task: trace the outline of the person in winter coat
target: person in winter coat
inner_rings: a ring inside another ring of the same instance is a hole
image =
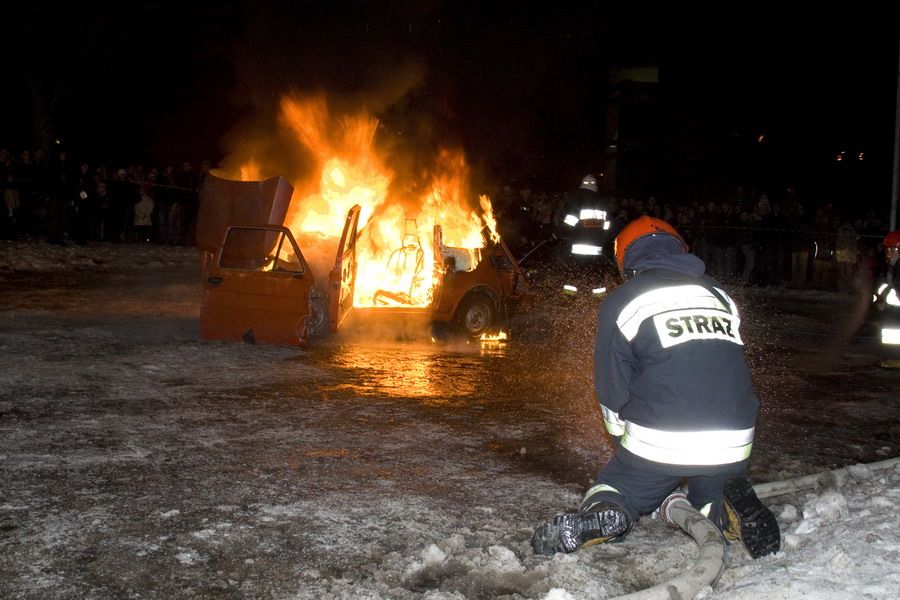
[[[714,523],[729,540],[741,540],[753,558],[776,552],[780,546],[780,533],[774,516],[758,499],[745,475],[749,464],[759,403],[753,389],[740,331],[741,319],[736,305],[718,282],[704,275],[705,263],[688,251],[684,240],[670,224],[654,217],[643,216],[628,223],[614,240],[615,257],[625,282],[610,293],[600,307],[595,350],[595,386],[606,428],[615,440],[615,452],[584,497],[577,512],[559,515],[533,532],[532,547],[537,554],[569,553],[583,546],[622,539],[642,515],[650,514],[672,495],[685,496],[680,486],[686,481],[686,500]]]
[[[133,214],[133,226],[136,243],[147,243],[151,241],[151,235],[153,222],[154,202],[151,193],[151,186],[147,185],[142,188],[140,200],[134,205]]]

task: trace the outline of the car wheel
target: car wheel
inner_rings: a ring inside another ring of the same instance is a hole
[[[458,312],[457,325],[460,332],[471,338],[476,339],[488,332],[494,327],[497,312],[493,302],[485,296],[480,294],[474,294],[465,299]]]

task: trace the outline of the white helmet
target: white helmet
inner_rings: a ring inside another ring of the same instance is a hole
[[[581,182],[580,189],[587,189],[594,192],[598,192],[597,179],[592,175],[588,174],[583,178]]]

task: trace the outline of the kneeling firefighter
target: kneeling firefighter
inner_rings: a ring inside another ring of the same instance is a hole
[[[535,530],[531,545],[537,554],[571,552],[582,546],[622,539],[640,517],[656,510],[671,495],[685,495],[680,486],[686,482],[688,501],[717,525],[728,541],[740,540],[754,558],[778,551],[781,537],[775,517],[758,499],[745,475],[750,459],[759,402],[753,390],[740,332],[740,318],[736,305],[718,282],[704,275],[705,264],[688,250],[685,241],[669,223],[644,215],[626,225],[614,240],[614,254],[625,283],[613,290],[601,305],[595,349],[595,387],[607,430],[615,438],[616,450],[584,497],[577,512],[562,514]]]
[[[879,284],[873,299],[881,321],[880,327],[882,355],[881,366],[887,368],[900,368],[900,229],[888,233],[882,243],[886,267],[884,280]]]

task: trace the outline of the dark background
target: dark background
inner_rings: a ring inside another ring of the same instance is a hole
[[[885,213],[889,209],[897,79],[898,11],[857,3],[826,14],[788,14],[777,6],[720,12],[646,6],[627,9],[605,2],[556,2],[527,8],[518,3],[428,1],[190,2],[27,2],[4,9],[5,86],[0,103],[0,145],[13,149],[59,145],[82,157],[114,164],[164,164],[211,159],[214,164],[229,152],[229,140],[238,131],[271,120],[278,99],[286,90],[324,90],[335,105],[365,106],[381,119],[381,133],[423,150],[441,143],[460,144],[485,181],[560,190],[572,189],[584,173],[604,170],[609,69],[653,65],[660,69],[652,105],[639,117],[643,158],[631,177],[628,192],[681,199],[721,197],[739,186],[777,196],[791,189],[810,199],[855,207],[872,205]],[[843,151],[848,160],[834,160]]]

